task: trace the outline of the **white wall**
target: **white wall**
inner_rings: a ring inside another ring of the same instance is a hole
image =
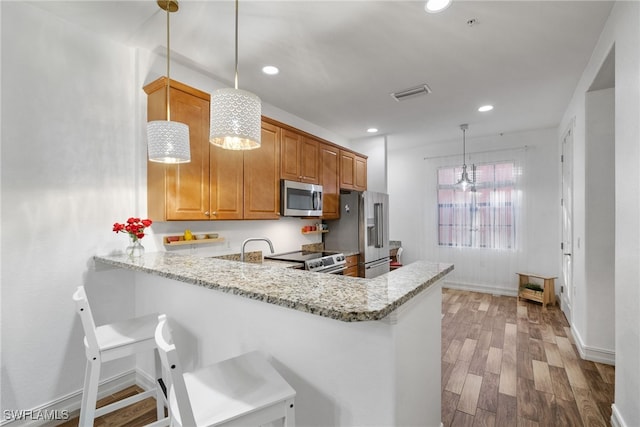
[[[559,159],[555,129],[537,130],[485,137],[467,138],[467,153],[526,147],[526,156],[523,227],[525,234],[519,237],[522,244],[517,253],[510,255],[511,260],[504,261],[505,257],[493,251],[478,250],[466,251],[455,261],[448,258],[447,251],[439,250],[437,242],[437,204],[434,185],[436,170],[433,162],[425,159],[451,155],[461,155],[461,140],[443,142],[415,148],[388,150],[388,178],[390,198],[390,233],[393,238],[402,241],[404,261],[409,262],[419,259],[456,263],[455,270],[448,278],[448,283],[456,283],[467,288],[514,295],[517,289],[516,270],[555,276],[559,274],[555,249],[559,247],[559,174],[557,170]],[[388,136],[389,148],[394,146],[393,136]]]
[[[615,349],[614,306],[615,234],[615,188],[614,177],[615,173],[614,152],[614,88],[586,93],[585,172],[585,184],[584,205],[581,210],[585,216],[585,238],[582,243],[584,255],[584,283],[573,283],[576,288],[574,319],[574,328],[583,348],[583,354],[592,359],[613,362]]]
[[[70,297],[78,285],[86,284],[98,323],[132,316],[134,312],[133,276],[115,270],[106,276],[92,273],[92,255],[124,250],[127,244],[125,236],[114,234],[111,229],[114,222],[121,222],[134,215],[146,216],[146,147],[145,143],[146,97],[141,87],[164,73],[165,59],[96,36],[89,31],[63,21],[26,2],[0,2],[2,47],[1,269],[1,408],[12,410],[25,410],[58,403],[65,398],[75,399],[79,406],[79,392],[82,386],[85,360],[80,323]],[[148,251],[163,250],[160,236],[183,231],[187,227],[195,231],[215,231],[228,239],[223,245],[199,246],[195,251],[204,255],[237,252],[243,239],[250,236],[271,236],[277,251],[296,249],[302,244],[320,241],[319,236],[301,236],[300,227],[314,221],[286,218],[279,221],[254,221],[155,223],[143,242]],[[264,114],[338,143],[344,142],[330,132],[264,103]],[[207,92],[221,86],[202,74],[173,63],[171,77]],[[101,378],[109,378],[133,368],[133,361],[109,364]],[[252,242],[247,249],[269,251],[266,245]]]
[[[75,287],[84,283],[93,253],[122,247],[125,242],[112,233],[110,225],[136,213],[139,175],[137,168],[141,153],[136,142],[134,62],[130,50],[72,27],[23,2],[2,2],[2,245],[2,377],[1,404],[3,409],[30,409],[80,389],[82,385],[85,359],[80,326],[71,299]],[[133,289],[119,282],[110,284],[108,294],[91,288],[89,296],[103,299],[104,305],[95,310],[99,321],[133,315]],[[109,377],[132,363],[111,365],[104,376]]]
[[[585,152],[585,94],[611,49],[615,44],[615,360],[616,364],[615,397],[613,416],[617,424],[631,426],[640,425],[640,407],[637,400],[640,395],[640,283],[640,215],[640,173],[637,166],[640,162],[640,65],[640,2],[616,2],[599,40],[579,82],[573,97],[564,115],[560,129],[565,129],[575,117],[574,159],[577,164],[580,154]],[[575,242],[578,238],[584,239],[586,223],[584,210],[574,208],[574,253],[577,249]],[[576,167],[574,181],[578,181],[585,171]],[[576,273],[585,271],[585,265],[575,265]]]

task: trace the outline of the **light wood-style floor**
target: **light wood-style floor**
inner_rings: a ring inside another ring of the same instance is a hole
[[[97,418],[94,423],[94,427],[142,427],[157,420],[155,399],[151,397],[137,403]],[[104,398],[98,401],[97,407],[102,407],[115,401],[120,400],[143,391],[139,386],[131,386],[119,392]],[[78,427],[79,420],[77,415],[74,417],[57,426],[60,427]]]
[[[442,419],[444,426],[609,426],[614,392],[615,367],[581,359],[573,341],[569,326],[561,310],[550,305],[545,313],[540,304],[509,297],[448,289],[443,289],[442,345]]]
[[[558,307],[550,307],[544,313],[539,303],[519,301],[514,297],[504,297],[472,292],[443,289],[442,349],[442,420],[445,427],[476,426],[531,426],[550,427],[609,426],[613,399],[615,370],[612,366],[582,360],[575,347],[566,319]],[[149,398],[139,403],[99,418],[95,422],[95,427],[140,427],[156,420],[155,399]],[[99,401],[100,406],[142,391],[139,387],[134,386]],[[78,417],[59,425],[61,427],[77,427]]]

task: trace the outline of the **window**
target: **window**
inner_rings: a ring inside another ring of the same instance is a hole
[[[476,165],[474,170],[467,169],[471,178],[475,177],[475,191],[463,191],[454,185],[461,176],[462,167],[447,167],[438,169],[437,183],[438,215],[438,242],[439,246],[497,249],[506,250],[515,249],[516,188],[516,169],[514,161]]]

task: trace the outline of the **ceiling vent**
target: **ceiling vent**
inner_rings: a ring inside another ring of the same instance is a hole
[[[418,86],[392,93],[390,94],[395,100],[399,102],[407,99],[413,97],[420,95],[425,95],[433,92],[427,84],[423,84]]]

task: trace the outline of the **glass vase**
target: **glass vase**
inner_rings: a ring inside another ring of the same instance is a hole
[[[131,258],[138,258],[144,255],[145,250],[144,247],[139,239],[135,237],[130,237],[130,243],[126,250],[127,255]]]

